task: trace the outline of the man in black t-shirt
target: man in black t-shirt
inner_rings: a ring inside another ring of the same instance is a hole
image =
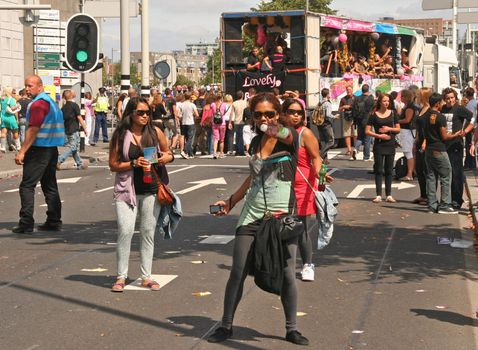
[[[366,161],[370,161],[370,146],[372,138],[365,134],[365,130],[370,114],[374,107],[375,103],[374,97],[370,94],[370,88],[368,84],[364,84],[362,87],[362,95],[354,98],[352,109],[352,115],[354,124],[357,129],[357,141],[355,145],[355,154],[358,154],[360,146],[363,144],[363,149],[364,155],[363,159]]]
[[[197,151],[200,151],[202,155],[206,154],[207,129],[208,128],[203,128],[200,124],[204,107],[206,103],[206,90],[202,87],[198,92],[198,98],[194,102],[195,105],[198,111],[198,116],[195,120],[195,124],[196,128],[195,134],[193,142],[193,152],[195,155]]]
[[[32,100],[30,99],[26,93],[25,89],[21,89],[19,93],[20,94],[20,98],[17,103],[21,105],[21,109],[18,114],[19,120],[19,124],[20,142],[23,144],[25,136],[27,122],[26,124],[26,115],[28,107]]]
[[[473,117],[473,113],[469,111],[466,107],[462,106],[457,103],[457,94],[455,90],[451,88],[447,88],[443,90],[442,96],[446,104],[442,107],[441,112],[446,117],[446,129],[449,134],[463,130],[463,135],[465,135],[473,130],[474,125],[471,121]],[[452,204],[455,209],[459,209],[463,203],[464,179],[465,181],[464,171],[463,154],[464,148],[463,138],[458,137],[450,140],[446,142],[446,146],[452,170],[451,192],[452,200]]]
[[[447,151],[446,143],[451,142],[463,136],[463,130],[459,130],[454,133],[447,133],[447,121],[445,116],[439,112],[442,104],[442,95],[435,93],[431,95],[429,100],[431,108],[423,117],[423,135],[426,141],[426,147],[425,156],[427,167],[427,189],[428,205],[431,212],[445,214],[456,214],[457,212],[452,206],[451,183],[452,166]],[[440,179],[441,193],[441,202],[439,203],[436,196],[436,187],[437,179]]]
[[[81,115],[80,109],[74,100],[76,94],[71,90],[65,90],[63,93],[63,99],[66,101],[62,108],[66,138],[66,142],[65,146],[67,147],[63,154],[58,157],[57,169],[61,171],[61,165],[68,157],[72,156],[74,158],[77,169],[86,169],[88,165],[87,161],[82,160],[78,153],[80,142],[80,134],[79,136],[80,124],[83,129],[87,138],[86,125]]]
[[[171,89],[167,88],[165,90],[165,106],[167,113],[165,117],[165,136],[167,137],[169,146],[173,145],[174,146],[176,145],[179,135],[178,131],[179,125],[179,112],[177,108],[176,101],[172,95]]]
[[[260,61],[259,54],[259,48],[255,47],[254,47],[248,57],[247,62],[246,69],[249,71],[259,71],[261,63]]]

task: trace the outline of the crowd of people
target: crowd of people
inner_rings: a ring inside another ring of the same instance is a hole
[[[109,167],[116,174],[114,190],[118,228],[117,261],[117,276],[112,288],[112,292],[123,292],[128,276],[128,265],[136,218],[140,217],[142,287],[158,291],[160,286],[152,277],[155,227],[164,215],[170,215],[173,222],[181,216],[180,201],[173,193],[171,202],[160,202],[160,188],[169,182],[165,165],[173,161],[176,146],[184,159],[195,157],[196,152],[208,152],[215,158],[221,158],[235,146],[235,155],[249,155],[249,175],[230,197],[216,202],[218,216],[227,215],[240,201],[244,202],[237,224],[231,272],[225,288],[224,309],[221,325],[207,338],[211,342],[221,342],[232,336],[233,319],[242,295],[243,284],[254,263],[250,256],[257,253],[258,240],[266,234],[266,229],[282,234],[282,226],[268,223],[273,218],[280,220],[296,217],[302,224],[299,231],[290,231],[289,236],[279,238],[286,254],[280,257],[283,268],[279,282],[265,278],[268,286],[277,288],[285,313],[286,341],[305,346],[310,341],[297,330],[297,291],[295,273],[296,253],[300,252],[303,264],[301,275],[304,281],[314,281],[310,217],[320,213],[317,202],[318,180],[334,181],[323,170],[329,141],[321,136],[327,135],[335,115],[331,111],[328,88],[321,91],[320,113],[308,119],[304,102],[292,91],[280,96],[277,91],[262,94],[250,89],[248,101],[240,90],[234,102],[232,96],[200,90],[175,95],[168,88],[163,96],[153,88],[150,98],[136,96],[134,90],[119,99],[115,107],[119,122],[109,143]],[[352,161],[363,144],[364,159],[369,161],[372,139],[376,190],[375,204],[382,201],[382,181],[385,181],[385,201],[396,203],[391,192],[393,164],[398,143],[407,160],[407,171],[401,181],[411,181],[417,176],[420,186],[420,196],[413,202],[428,206],[431,213],[454,214],[463,204],[464,169],[463,158],[465,135],[469,141],[466,151],[470,156],[468,167],[476,166],[475,144],[478,140],[476,125],[477,105],[474,88],[467,88],[461,101],[457,101],[457,92],[452,88],[446,88],[439,94],[426,87],[405,89],[396,94],[377,93],[373,97],[367,84],[363,84],[360,96],[354,96],[350,87],[340,103],[339,116],[344,118],[344,127],[350,129],[347,147]],[[28,76],[24,93],[31,98],[25,116],[28,127],[15,161],[24,168],[20,189],[21,205],[19,224],[11,230],[16,233],[31,233],[34,227],[33,211],[35,186],[40,181],[48,208],[46,222],[38,226],[39,230],[57,231],[61,229],[61,203],[56,180],[56,170],[67,157],[73,156],[78,166],[83,166],[76,150],[80,125],[88,134],[88,121],[84,121],[74,100],[74,92],[66,89],[63,94],[64,103],[61,110],[44,90],[39,76]],[[101,87],[97,97],[91,102],[97,128],[102,125],[103,114],[110,108]],[[13,115],[23,108],[19,102],[12,103],[6,97],[5,111]],[[146,155],[147,147],[157,154],[157,163],[153,165]],[[19,127],[7,119],[6,125],[6,129],[16,131]],[[65,145],[65,135],[68,148],[59,156],[57,147]],[[308,127],[317,124],[319,139]],[[100,133],[96,132],[92,142],[97,142]],[[439,185],[441,198],[436,198]],[[256,284],[261,279],[255,275]]]
[[[412,181],[417,178],[420,189],[420,195],[412,201],[417,204],[428,205],[430,212],[446,214],[455,214],[463,206],[464,176],[465,165],[468,169],[476,168],[475,144],[478,140],[476,125],[477,107],[476,92],[474,88],[468,86],[463,92],[463,98],[459,102],[457,91],[449,86],[440,93],[434,92],[429,88],[412,86],[397,93],[384,94],[378,91],[374,97],[371,93],[368,84],[363,84],[360,96],[354,96],[351,88],[347,88],[347,95],[340,100],[339,114],[344,120],[344,134],[346,138],[347,153],[353,162],[362,145],[363,160],[371,162],[370,149],[373,142],[373,154],[376,195],[372,202],[377,203],[382,202],[382,180],[385,180],[385,199],[389,202],[396,202],[391,193],[394,165],[397,176],[399,172],[394,162],[396,150],[399,145],[406,160],[403,175],[397,179],[403,181]],[[437,181],[441,186],[441,202],[436,197]],[[400,95],[400,102],[396,99]]]

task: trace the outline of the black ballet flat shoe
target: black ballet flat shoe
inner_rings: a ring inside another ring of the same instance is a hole
[[[215,330],[215,332],[206,340],[211,343],[219,343],[224,341],[231,337],[233,333],[232,328],[228,329],[224,327],[220,327]]]
[[[10,230],[14,233],[21,234],[32,234],[33,232],[33,227],[28,227],[20,225],[14,227]]]
[[[302,336],[302,334],[296,330],[292,330],[294,331],[287,332],[286,337],[285,336],[286,341],[290,342],[297,345],[303,345],[305,346],[309,345],[309,341],[306,337]]]

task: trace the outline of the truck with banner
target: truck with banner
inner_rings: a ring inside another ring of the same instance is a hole
[[[345,95],[347,86],[352,86],[356,95],[360,93],[362,84],[368,84],[372,92],[379,91],[386,93],[393,91],[399,91],[413,84],[419,86],[426,85],[438,91],[453,84],[460,88],[460,77],[456,55],[448,48],[426,40],[423,29],[405,27],[394,24],[362,21],[344,17],[326,15],[299,10],[293,11],[253,12],[223,13],[221,19],[221,35],[223,90],[234,96],[236,91],[241,90],[246,93],[252,87],[259,91],[270,91],[276,87],[282,93],[289,90],[298,92],[309,108],[314,108],[318,104],[321,89],[330,88],[333,107],[337,110],[340,99]],[[257,48],[256,54],[252,53],[253,46]],[[455,80],[449,81],[453,75]]]

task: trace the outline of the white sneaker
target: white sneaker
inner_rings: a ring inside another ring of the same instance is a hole
[[[301,273],[302,281],[314,281],[315,273],[315,268],[314,264],[304,264],[303,268]]]
[[[180,152],[181,157],[185,159],[189,159],[188,155],[183,151]]]

